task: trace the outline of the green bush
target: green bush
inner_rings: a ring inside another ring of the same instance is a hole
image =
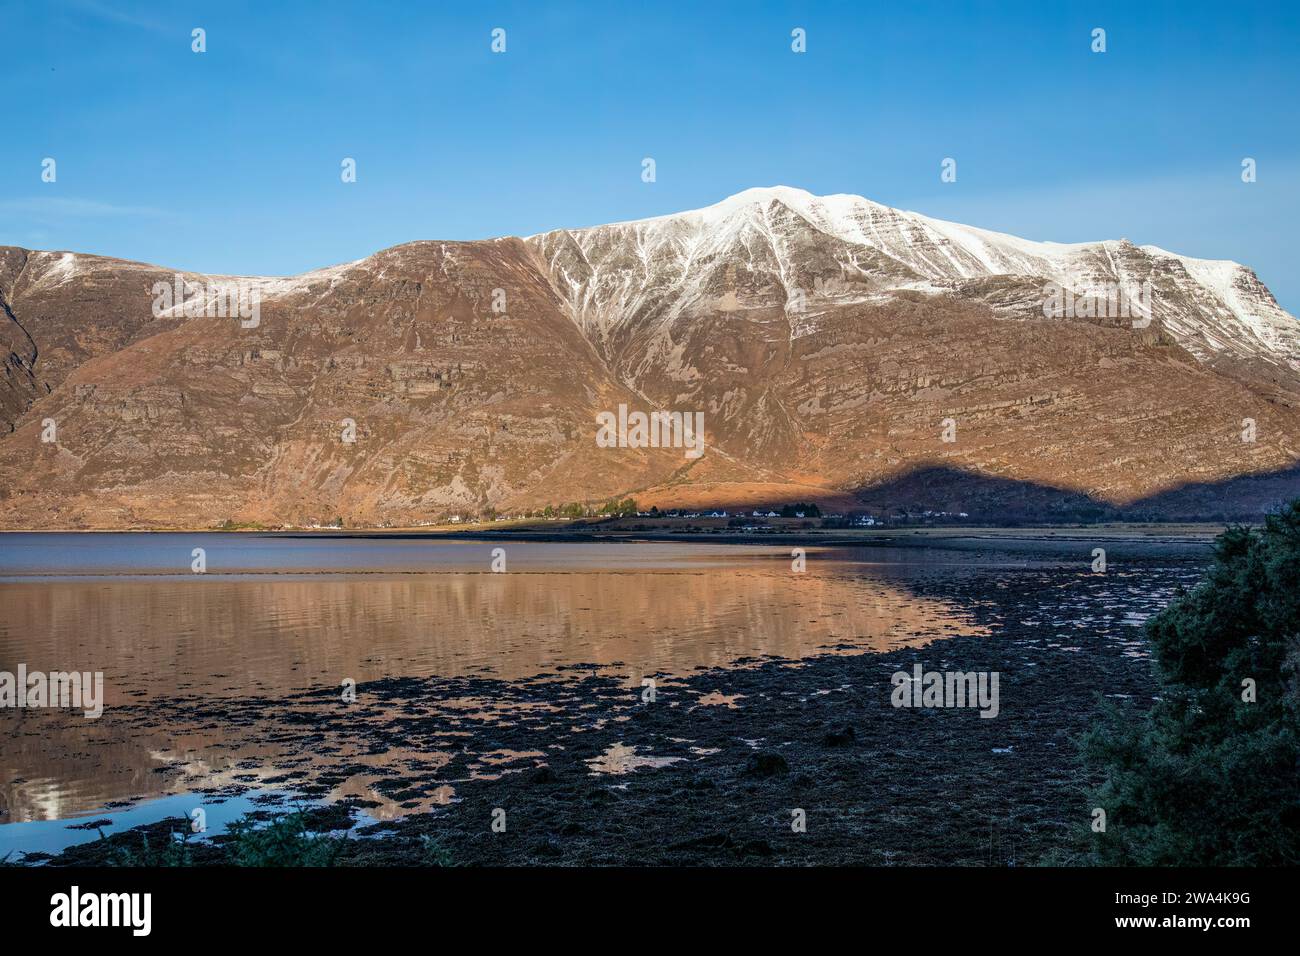
[[[231,824],[228,829],[231,839],[224,846],[229,863],[236,866],[259,867],[327,867],[336,865],[339,855],[345,847],[345,839],[309,832],[305,815],[298,812],[272,819],[269,823],[259,823],[250,814]]]
[[[138,867],[158,868],[189,867],[195,864],[188,839],[191,835],[190,820],[181,816],[175,821],[181,825],[179,830],[161,835],[155,834],[156,842],[150,843],[149,833],[139,833],[138,847],[132,845],[129,837],[115,841],[106,836],[102,828],[97,828],[100,844],[107,848],[105,865],[131,868]]]
[[[1144,716],[1130,706],[1107,706],[1101,722],[1083,740],[1084,761],[1105,780],[1091,796],[1091,805],[1106,811],[1106,831],[1090,834],[1089,862],[1110,865],[1294,865],[1300,862],[1300,725],[1296,678],[1300,652],[1300,500],[1254,529],[1232,528],[1216,539],[1212,569],[1192,591],[1183,593],[1146,625],[1161,686],[1157,700]]]

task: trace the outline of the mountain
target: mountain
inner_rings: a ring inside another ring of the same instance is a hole
[[[1136,247],[1126,240],[1072,244],[1036,242],[901,211],[852,195],[817,196],[789,186],[747,190],[706,209],[676,215],[586,229],[549,232],[530,239],[545,255],[553,284],[588,337],[618,347],[629,330],[691,314],[791,305],[799,296],[814,310],[871,301],[906,289],[984,302],[1003,315],[1026,318],[1041,312],[1045,281],[1076,289],[1126,280],[1136,285],[1151,281],[1162,325],[1178,343],[1204,362],[1226,355],[1284,362],[1293,369],[1300,367],[1300,324],[1280,307],[1254,273],[1237,263],[1182,257],[1153,246]],[[792,329],[796,335],[808,333],[812,318]]]
[[[748,190],[705,209],[651,219],[481,242],[410,242],[351,263],[288,278],[179,275],[207,298],[233,284],[260,303],[258,319],[198,314],[157,294],[178,281],[175,270],[95,256],[0,247],[0,324],[6,356],[0,402],[0,527],[210,527],[221,522],[411,524],[447,517],[634,496],[642,504],[733,507],[815,499],[836,510],[959,509],[977,517],[1250,517],[1300,489],[1300,327],[1246,266],[1189,258],[1123,240],[1075,244],[1038,243],[898,210],[860,198],[777,187]],[[693,458],[678,447],[601,447],[598,417],[620,410],[702,413],[705,453]]]

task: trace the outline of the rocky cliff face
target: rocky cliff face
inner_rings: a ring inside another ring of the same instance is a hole
[[[836,507],[960,509],[977,516],[1107,513],[1115,508],[1167,516],[1247,515],[1300,488],[1291,471],[1300,451],[1300,328],[1247,268],[1120,243],[1040,244],[902,212],[856,197],[823,197],[783,188],[748,191],[705,210],[638,222],[473,243],[413,242],[349,264],[285,279],[183,275],[202,288],[238,283],[260,303],[258,321],[156,308],[155,283],[174,284],[173,270],[90,256],[0,248],[0,324],[6,356],[0,417],[0,527],[212,526],[228,519],[269,523],[408,524],[442,517],[629,496],[662,506],[755,504],[818,498]],[[597,415],[618,410],[703,412],[707,451],[696,460],[677,448],[598,446]],[[1106,308],[1106,293],[1135,291],[1135,310]],[[1053,293],[1070,306],[1065,314],[1043,314]]]

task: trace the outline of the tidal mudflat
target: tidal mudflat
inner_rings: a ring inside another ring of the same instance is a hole
[[[209,831],[194,841],[198,861],[217,852],[224,823],[240,812],[309,807],[320,829],[351,834],[343,861],[425,863],[430,844],[453,863],[1031,863],[1067,849],[1088,818],[1075,742],[1106,697],[1148,701],[1154,689],[1140,623],[1198,576],[1209,555],[1197,537],[1116,539],[1104,574],[1093,570],[1095,535],[894,536],[847,543],[807,541],[802,572],[789,543],[450,540],[420,536],[315,537],[247,534],[0,535],[0,672],[17,666],[104,672],[105,712],[96,720],[53,708],[0,710],[0,850],[30,862],[91,862],[146,835],[179,830],[192,809],[203,809]],[[1000,701],[994,720],[971,708],[896,708],[891,675],[915,668],[998,673]],[[193,548],[204,549],[205,571],[191,569]]]

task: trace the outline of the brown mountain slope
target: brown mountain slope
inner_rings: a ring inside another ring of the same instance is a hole
[[[1116,504],[1130,504],[1190,482],[1211,482],[1288,467],[1300,457],[1300,419],[1295,410],[1297,391],[1270,381],[1255,388],[1202,364],[1172,342],[1092,323],[1001,320],[984,307],[949,299],[910,294],[879,305],[848,306],[821,317],[817,330],[755,364],[743,381],[724,357],[717,373],[705,365],[690,399],[713,411],[710,439],[718,448],[738,455],[751,448],[749,460],[793,481],[853,492],[888,484],[918,470],[939,468],[1031,483]],[[713,482],[692,492],[693,501],[761,502],[743,489]],[[865,500],[880,505],[933,507],[942,495],[922,494],[911,497],[867,495]],[[988,509],[993,488],[975,488],[956,501],[972,512]],[[1255,420],[1256,441],[1242,441],[1243,419]],[[945,420],[951,420],[955,441],[944,441]],[[674,497],[644,496],[662,506]]]
[[[5,389],[0,393],[0,420],[9,423],[39,395],[48,394],[73,369],[89,359],[117,351],[151,330],[150,289],[155,281],[172,282],[175,271],[123,260],[63,252],[36,252],[14,247],[0,247],[0,344],[7,352]]]
[[[69,254],[0,249],[0,296],[8,357],[2,404],[13,431],[0,435],[0,527],[211,527],[228,520],[274,524],[410,525],[458,514],[514,513],[574,500],[594,504],[629,495],[661,507],[758,505],[816,498],[839,510],[935,507],[980,517],[1057,514],[1132,506],[1144,515],[1245,517],[1300,487],[1292,469],[1300,457],[1300,387],[1287,317],[1247,271],[1123,244],[1049,248],[974,231],[854,202],[835,214],[765,198],[714,212],[521,239],[400,245],[357,262],[286,279],[244,279],[261,295],[260,322],[249,328],[237,318],[154,317],[151,287],[176,275],[158,267]],[[1163,271],[1155,321],[1042,317],[1043,274],[990,273],[1009,268],[1060,270],[1065,260],[1094,269]],[[620,407],[702,413],[708,448],[698,460],[678,448],[598,447],[596,416]],[[185,274],[196,282],[234,280]]]
[[[305,523],[345,517],[352,523],[408,522],[454,512],[471,512],[549,487],[613,495],[627,483],[622,470],[667,476],[681,461],[665,452],[636,453],[611,468],[586,465],[576,452],[588,449],[596,411],[638,399],[612,379],[577,329],[562,315],[521,241],[472,244],[421,243],[398,247],[263,300],[259,327],[244,329],[235,318],[150,319],[154,333],[80,365],[18,420],[15,432],[5,437],[0,516],[6,527],[208,525],[227,519]],[[57,443],[40,441],[44,419],[57,422]],[[506,313],[491,312],[492,289],[505,290]],[[355,441],[343,440],[348,419],[355,423]]]

